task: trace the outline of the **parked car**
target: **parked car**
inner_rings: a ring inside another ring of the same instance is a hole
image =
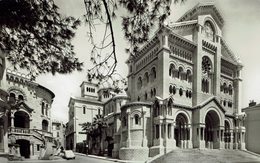
[[[64,156],[62,156],[66,159],[75,159],[75,155],[73,151],[71,150],[64,150]]]

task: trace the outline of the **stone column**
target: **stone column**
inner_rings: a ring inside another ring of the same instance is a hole
[[[4,152],[7,153],[8,153],[9,150],[8,145],[8,120],[7,116],[5,116],[4,121],[4,126],[3,124],[4,129],[3,127],[4,131],[3,139],[4,147]]]
[[[30,142],[30,157],[31,159],[34,154],[34,144]]]
[[[11,128],[14,128],[14,117],[15,119],[14,114],[15,113],[11,112],[11,117],[10,115],[11,121]]]
[[[130,122],[130,112],[131,111],[127,110],[127,118],[128,116],[127,120],[128,122],[127,131],[128,137],[127,138],[126,147],[130,147],[131,145],[131,139],[130,135],[131,137],[130,130],[131,125]]]
[[[166,121],[164,125],[165,125],[165,132],[164,130],[165,136],[165,146],[167,146],[168,138],[168,123]]]
[[[163,139],[162,138],[162,124],[159,124],[159,146],[162,146]]]
[[[230,136],[229,149],[233,149],[233,140],[234,142],[233,137],[233,130],[230,130]]]
[[[188,134],[188,139],[189,137],[188,141],[188,145],[187,148],[192,148],[193,147],[192,142],[192,129],[191,125],[188,125],[188,132],[187,130]]]
[[[147,146],[147,142],[146,131],[146,120],[145,113],[147,112],[143,111],[143,118],[142,116],[143,120],[143,135],[142,146],[145,147]]]

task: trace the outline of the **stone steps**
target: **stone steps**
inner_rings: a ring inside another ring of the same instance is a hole
[[[217,162],[260,162],[260,157],[241,150],[229,150],[221,149],[223,150],[213,149],[178,149],[170,152],[152,161],[154,163],[158,163],[162,162],[167,163],[171,163],[175,162],[177,163],[182,162],[193,163],[204,163],[208,162],[212,163]]]

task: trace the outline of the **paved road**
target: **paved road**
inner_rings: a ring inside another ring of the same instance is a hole
[[[34,160],[36,161],[32,160],[18,161],[9,161],[9,163],[111,163],[114,161],[108,161],[100,159],[92,158],[89,157],[76,155],[76,159],[74,160]]]

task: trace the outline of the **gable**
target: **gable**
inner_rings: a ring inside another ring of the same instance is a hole
[[[200,109],[205,107],[214,106],[218,108],[224,113],[226,112],[226,110],[219,102],[214,95],[213,97],[212,97],[198,105],[193,108],[196,109]]]
[[[15,103],[14,108],[18,109],[16,110],[23,109],[29,112],[30,113],[34,110],[28,106],[28,105],[23,102],[21,102],[16,104]]]
[[[238,58],[229,48],[226,42],[222,39],[221,40],[221,50],[222,58],[236,65],[239,64],[240,64],[240,62]]]
[[[216,21],[219,26],[220,27],[222,28],[224,24],[224,20],[221,14],[218,9],[217,9],[213,3],[208,3],[202,4],[200,3],[188,11],[181,17],[175,22],[180,22],[192,20],[196,20],[199,15],[211,15],[215,21]]]

